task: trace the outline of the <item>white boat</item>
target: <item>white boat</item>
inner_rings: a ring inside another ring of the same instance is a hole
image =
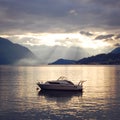
[[[86,81],[81,81],[76,85],[72,82],[68,80],[67,79],[66,77],[62,76],[60,77],[56,80],[50,81],[46,81],[48,82],[42,83],[38,82],[37,84],[40,88],[42,90],[52,90],[67,91],[82,91],[83,87],[83,82],[84,82]]]

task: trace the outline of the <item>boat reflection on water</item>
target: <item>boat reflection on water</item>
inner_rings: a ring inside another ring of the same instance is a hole
[[[81,96],[82,97],[83,92],[81,91],[60,91],[48,90],[50,91],[46,90],[40,90],[38,93],[39,96],[43,96],[54,97],[68,97],[77,96]]]
[[[79,91],[68,91],[70,92],[66,91],[57,91],[49,90],[51,91],[45,90],[41,90],[38,92],[38,96],[44,96],[46,100],[52,100],[53,101],[54,100],[58,102],[63,102],[68,101],[74,97],[82,97],[83,92]]]

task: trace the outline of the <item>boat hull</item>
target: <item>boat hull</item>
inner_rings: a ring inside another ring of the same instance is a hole
[[[82,91],[82,86],[70,85],[52,85],[42,84],[38,84],[38,86],[39,86],[41,90],[51,90],[64,91]]]

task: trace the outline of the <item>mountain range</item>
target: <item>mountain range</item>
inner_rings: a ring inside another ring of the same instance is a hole
[[[3,38],[0,37],[0,65],[36,65],[40,64],[40,59],[37,58],[39,57],[36,57],[36,55],[32,53],[29,49],[21,45],[13,43],[7,39]],[[49,63],[50,65],[52,64],[56,65],[57,64],[63,65],[62,64],[68,65],[69,64],[120,64],[120,47],[117,47],[117,48],[111,51],[110,53],[106,54],[105,53],[96,55],[94,56],[83,58],[78,60],[64,59],[62,58],[55,61],[56,62]],[[73,53],[71,52],[71,56],[74,56],[72,55]],[[81,53],[77,53],[75,54],[79,54]],[[47,57],[46,59],[48,59]]]
[[[65,63],[70,64],[120,64],[120,47],[118,47],[116,48],[109,53],[108,54],[102,53],[104,54],[100,54],[93,56],[81,59],[76,61],[64,59],[60,59],[50,64],[67,64]]]
[[[36,61],[36,57],[29,49],[18,44],[15,44],[11,42],[7,39],[1,38],[0,36],[0,64],[4,65],[9,64],[26,64],[30,63],[27,61],[34,61],[32,60]]]
[[[49,65],[54,64],[54,65],[57,64],[66,64],[64,65],[71,64],[75,64],[75,60],[72,60],[62,59],[63,58],[59,59],[56,61],[52,63],[49,63]]]

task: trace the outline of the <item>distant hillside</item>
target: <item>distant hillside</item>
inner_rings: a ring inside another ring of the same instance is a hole
[[[63,64],[64,65],[71,64],[75,64],[75,61],[73,60],[59,59],[58,60],[52,63],[49,64],[54,64],[58,65],[59,63],[59,65]]]
[[[6,39],[0,37],[0,64],[4,65],[7,64],[13,64],[17,63],[22,60],[25,59],[23,60],[35,59],[36,57],[30,50],[25,47],[21,46],[22,45],[15,44]],[[27,61],[26,62],[27,64]]]
[[[107,65],[112,64],[120,64],[120,47],[119,47],[113,50],[109,53],[107,54],[100,54],[93,56],[81,59],[77,61],[72,60],[60,59],[50,64],[61,64],[59,65],[64,64],[109,64]]]
[[[120,47],[118,47],[116,48],[110,52],[113,54],[120,54]]]
[[[112,53],[105,54],[101,54],[94,56],[93,56],[86,58],[81,59],[75,63],[78,64],[120,64],[120,53],[116,53],[110,52]]]

